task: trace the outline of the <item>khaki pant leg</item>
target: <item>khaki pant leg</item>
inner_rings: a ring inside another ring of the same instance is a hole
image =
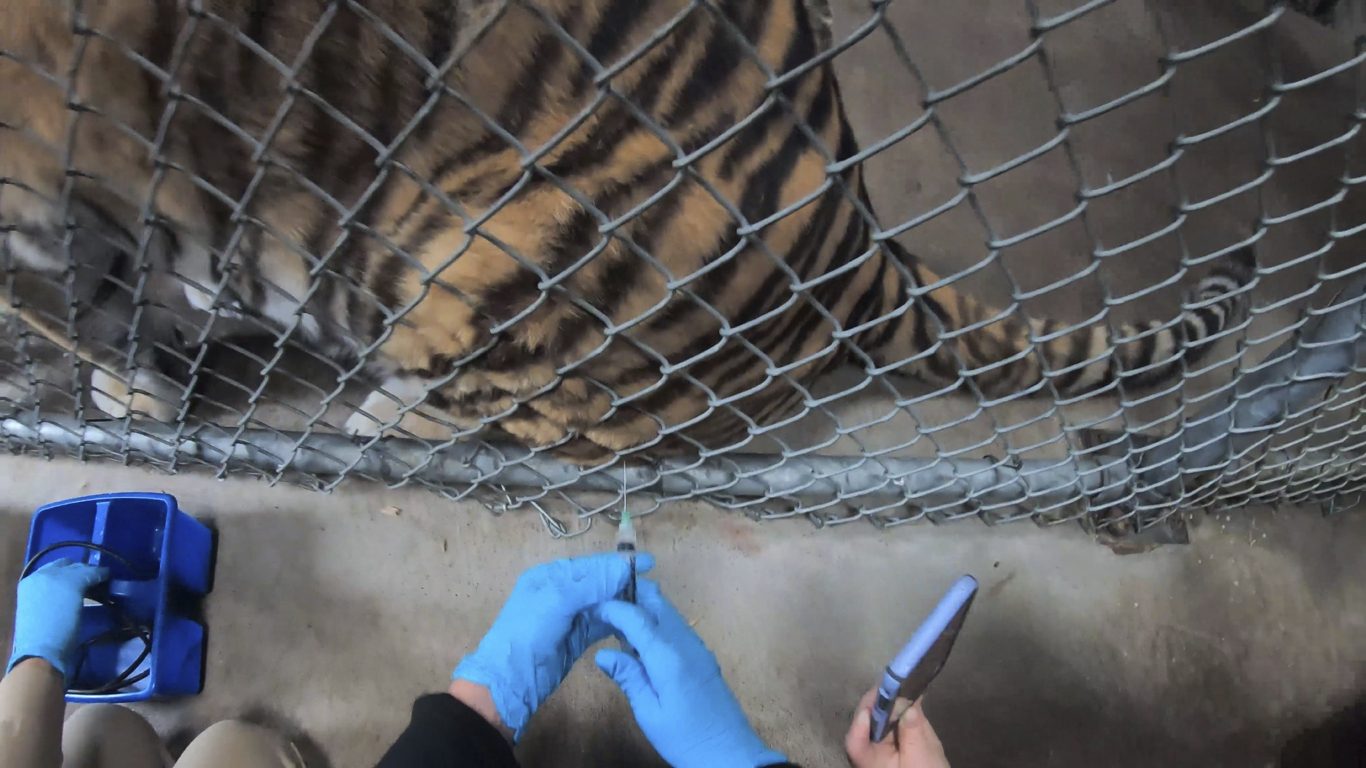
[[[166,754],[157,734],[145,719],[130,709],[114,705],[88,705],[79,709],[64,723],[62,733],[63,768],[166,768],[169,764],[166,759]]]
[[[279,734],[267,728],[238,721],[223,721],[212,726],[197,737],[189,746],[176,764],[176,768],[305,768],[299,753],[292,743]]]

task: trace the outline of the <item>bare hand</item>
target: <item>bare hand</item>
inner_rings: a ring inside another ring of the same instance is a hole
[[[871,710],[877,695],[875,688],[865,696],[859,705],[845,744],[849,759],[854,768],[950,768],[943,747],[924,715],[919,702],[904,713],[895,731],[880,743],[870,741]]]

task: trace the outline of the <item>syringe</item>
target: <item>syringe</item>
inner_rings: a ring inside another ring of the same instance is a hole
[[[623,508],[615,539],[615,546],[617,553],[627,558],[629,565],[629,579],[622,592],[621,599],[632,604],[637,603],[636,535],[629,511]],[[620,641],[622,650],[633,655],[636,653],[623,636]]]

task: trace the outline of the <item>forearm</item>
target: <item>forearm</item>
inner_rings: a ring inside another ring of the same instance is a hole
[[[455,680],[446,693],[424,696],[414,703],[412,722],[380,762],[376,768],[519,768],[510,748],[512,730],[502,723],[487,688],[461,680]],[[783,763],[766,768],[801,768],[795,764]]]
[[[447,693],[424,696],[414,703],[410,725],[381,760],[376,768],[519,768],[510,748],[511,731],[502,724],[486,691],[462,681],[456,681]]]
[[[47,662],[37,658],[30,658],[16,665],[11,672],[0,681],[0,765],[9,768],[61,768],[61,733],[65,709],[63,676]]]
[[[498,712],[489,689],[485,686],[473,683],[467,680],[456,678],[446,691],[453,697],[477,713],[493,726],[506,741],[512,743],[514,735],[512,729],[504,724]]]

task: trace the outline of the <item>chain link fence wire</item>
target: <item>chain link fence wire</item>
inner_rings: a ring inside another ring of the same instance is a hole
[[[1366,49],[1343,29],[1356,4],[1125,0],[980,3],[808,0],[821,53],[800,69],[833,65],[861,150],[825,169],[828,184],[855,161],[866,168],[880,241],[894,238],[921,253],[951,285],[1022,316],[1039,313],[1066,321],[1061,331],[1141,317],[1179,318],[1181,290],[1240,247],[1254,246],[1259,260],[1247,317],[1223,331],[1215,352],[1167,385],[1143,391],[1119,383],[1085,398],[1061,399],[1049,385],[1027,397],[986,400],[971,386],[935,388],[868,366],[804,383],[772,363],[769,379],[802,393],[800,412],[777,423],[753,422],[739,448],[658,459],[644,446],[592,467],[565,464],[539,449],[487,438],[487,429],[450,426],[441,440],[412,433],[405,418],[377,437],[355,438],[341,428],[376,385],[363,364],[339,363],[307,342],[299,327],[264,323],[234,301],[226,276],[214,287],[216,313],[162,301],[148,254],[159,247],[152,227],[105,245],[123,269],[72,251],[57,269],[38,269],[18,251],[22,225],[5,221],[5,345],[0,360],[0,431],[12,452],[147,464],[168,472],[194,469],[332,489],[352,480],[423,486],[452,499],[477,499],[496,511],[534,510],[554,536],[576,535],[628,503],[640,515],[673,501],[700,500],[762,519],[804,517],[820,526],[863,520],[880,527],[974,517],[992,523],[1030,519],[1042,524],[1081,520],[1122,531],[1152,526],[1179,512],[1263,504],[1348,508],[1364,488],[1361,368],[1366,278],[1351,254],[1366,222],[1357,188],[1364,179],[1359,150]],[[465,51],[431,62],[359,0],[310,4],[313,30],[293,61],[270,58],[244,31],[188,0],[191,12],[175,36],[178,52],[212,28],[257,51],[284,86],[276,120],[260,135],[228,125],[256,149],[243,200],[206,188],[244,222],[284,117],[299,103],[313,103],[354,134],[360,126],[301,86],[298,74],[320,35],[344,17],[368,26],[430,72],[430,100],[390,143],[359,135],[378,154],[379,180],[350,207],[316,187],[315,209],[336,217],[344,236],[309,256],[318,280],[348,236],[376,235],[359,212],[384,175],[401,173],[395,150],[440,100],[462,97],[441,82]],[[672,34],[691,13],[708,13],[744,38],[726,11],[745,4],[692,0],[632,54],[600,63],[545,13],[556,37],[588,63],[598,94],[584,114],[565,116],[564,136],[613,98],[613,76]],[[170,99],[153,136],[141,136],[156,188],[172,165],[162,144],[178,109],[208,109],[183,83],[178,54],[167,71],[121,45]],[[61,72],[8,49],[0,54],[65,91],[71,123],[94,118],[72,85],[85,63]],[[551,145],[530,150],[492,114],[479,118],[522,154],[523,178],[555,178],[539,163]],[[78,51],[92,39],[118,41],[118,30],[93,28],[77,1],[67,16]],[[69,230],[96,215],[74,203],[69,180],[60,197]],[[766,110],[781,101],[794,72],[768,71]],[[72,179],[87,177],[71,144],[52,148]],[[512,8],[537,12],[536,0],[503,0],[488,17],[494,25]],[[809,302],[813,286],[794,277],[777,289]],[[714,146],[676,156],[679,179]],[[564,276],[540,273],[540,290],[565,295]],[[689,377],[687,365],[657,356],[668,377]],[[143,222],[156,221],[155,188],[140,203]],[[606,244],[620,223],[603,214],[597,224]],[[0,195],[21,193],[22,180],[0,177]],[[407,405],[399,415],[432,419],[431,408]],[[710,409],[733,409],[734,398],[712,396]],[[734,116],[733,138],[756,114]],[[735,332],[721,346],[749,343]],[[252,231],[239,225],[232,248]]]

